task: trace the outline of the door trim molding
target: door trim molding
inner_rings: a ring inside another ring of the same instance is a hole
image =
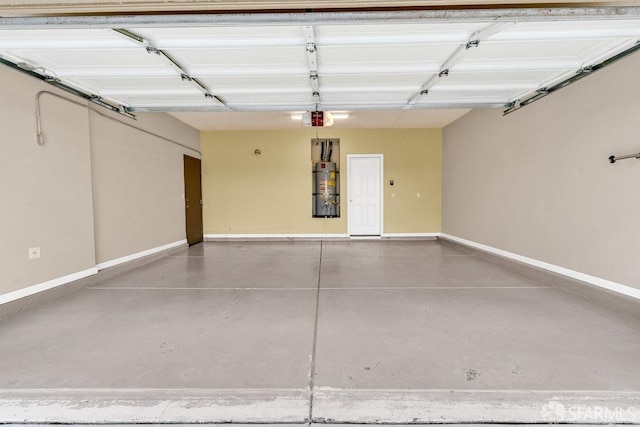
[[[347,154],[347,189],[346,193],[347,199],[347,234],[351,237],[358,237],[359,235],[354,236],[351,232],[350,214],[351,206],[349,199],[349,194],[351,183],[350,162],[352,158],[379,158],[380,160],[379,170],[380,180],[379,198],[380,204],[380,220],[379,235],[375,236],[382,236],[384,233],[384,181],[385,183],[384,174],[384,154]]]

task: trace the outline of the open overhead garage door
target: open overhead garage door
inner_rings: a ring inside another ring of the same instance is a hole
[[[587,75],[608,61],[638,50],[640,38],[640,8],[593,9],[381,12],[289,14],[25,18],[0,18],[0,57],[3,62],[62,86],[68,86],[99,102],[106,102],[123,111],[301,111],[313,109],[338,110],[379,110],[498,107],[512,108],[539,98],[568,81]]]

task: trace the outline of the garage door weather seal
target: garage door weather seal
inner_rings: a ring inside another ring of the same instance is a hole
[[[0,28],[49,28],[53,27],[76,28],[167,27],[210,26],[233,26],[250,24],[257,25],[297,25],[320,24],[369,23],[383,22],[388,23],[405,23],[480,22],[505,20],[510,21],[516,20],[520,22],[547,20],[631,19],[640,17],[640,7],[623,7],[559,8],[483,9],[464,10],[463,9],[404,11],[324,12],[298,13],[264,13],[218,14],[150,15],[69,16],[0,17]]]

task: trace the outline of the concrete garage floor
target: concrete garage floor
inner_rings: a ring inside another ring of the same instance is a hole
[[[640,318],[544,282],[516,269],[494,264],[460,248],[434,241],[353,241],[297,242],[228,242],[200,244],[35,309],[0,320],[0,422],[142,422],[333,423],[580,422],[589,423],[640,422]]]

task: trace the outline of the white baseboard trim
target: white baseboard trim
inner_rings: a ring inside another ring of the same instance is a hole
[[[634,298],[640,299],[640,290],[629,286],[586,274],[559,266],[530,258],[486,245],[443,233],[439,237],[497,255],[539,268],[575,279],[615,292]]]
[[[438,232],[434,233],[383,233],[381,237],[384,238],[422,238],[435,239],[441,236],[441,233]]]
[[[15,291],[0,295],[0,305],[26,297],[81,279],[98,273],[98,269],[94,267],[89,269],[61,277],[38,284],[34,285]]]
[[[369,239],[392,238],[430,238],[435,239],[441,235],[441,233],[384,233],[380,236],[350,236],[349,234],[333,233],[316,233],[314,234],[205,234],[204,237],[205,241],[225,239],[326,239],[336,238],[343,239]]]
[[[337,238],[349,238],[349,234],[332,234],[317,233],[315,234],[205,234],[204,237],[205,241],[225,239],[314,239]]]
[[[97,264],[97,269],[101,270],[121,264],[140,258],[154,254],[160,252],[181,246],[187,244],[187,240],[181,240],[176,242],[171,243],[143,251],[129,255],[112,260]]]

